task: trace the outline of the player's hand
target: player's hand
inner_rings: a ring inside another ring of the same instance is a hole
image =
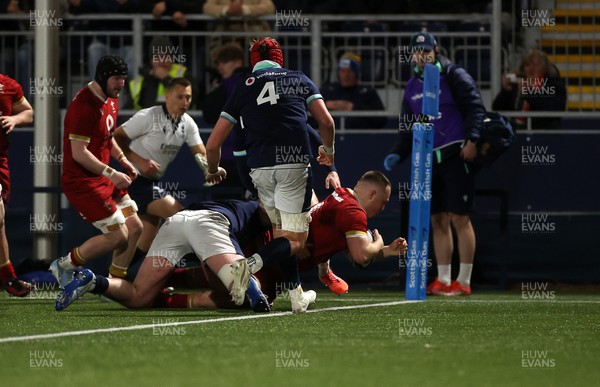
[[[382,238],[378,231],[378,229],[373,229],[372,231],[373,243],[374,243],[378,240],[382,240]]]
[[[132,181],[136,179],[138,177],[138,173],[134,166],[131,163],[125,156],[118,161],[125,172],[131,179]]]
[[[338,173],[335,171],[331,171],[327,176],[325,181],[325,185],[326,189],[330,189],[330,186],[334,189],[341,187],[341,184]]]
[[[153,160],[149,159],[144,159],[142,158],[139,163],[139,168],[141,172],[144,176],[153,177],[155,177],[160,168],[160,164],[159,164]]]
[[[132,181],[130,177],[127,175],[121,172],[115,171],[113,175],[110,178],[111,181],[117,188],[122,189],[126,188],[130,185]]]
[[[397,154],[393,153],[387,155],[384,160],[384,168],[388,171],[392,171],[393,168],[400,163],[401,157]]]
[[[331,166],[333,165],[334,161],[334,154],[328,155],[322,145],[318,149],[319,156],[318,154],[317,161],[318,161],[320,165]]]
[[[407,242],[405,238],[400,237],[396,239],[389,245],[390,252],[394,253],[394,255],[399,255],[407,252],[407,246],[408,248]]]
[[[1,127],[5,130],[6,134],[9,134],[13,130],[16,125],[17,122],[15,118],[11,116],[0,116],[0,123]]]
[[[384,244],[384,242],[382,237],[379,233],[377,229],[374,229],[372,230],[373,242],[371,243],[375,244],[379,244],[379,249],[383,248]]]
[[[477,148],[476,143],[475,143],[471,141],[467,141],[465,145],[463,147],[460,153],[461,159],[462,157],[465,161],[472,162],[474,161],[477,155]]]
[[[217,172],[213,173],[208,172],[206,175],[206,182],[212,184],[217,184],[226,179],[227,173],[225,169],[219,166]]]

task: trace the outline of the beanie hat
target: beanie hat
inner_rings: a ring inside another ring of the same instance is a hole
[[[347,52],[343,54],[338,63],[338,69],[344,69],[349,68],[355,73],[357,77],[360,77],[361,72],[360,71],[362,58],[358,55],[351,52]]]

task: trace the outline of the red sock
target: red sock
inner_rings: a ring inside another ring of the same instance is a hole
[[[0,266],[0,281],[3,285],[12,280],[16,278],[16,276],[13,265],[9,260],[7,263]]]
[[[188,301],[189,303],[188,298],[192,296],[191,294],[172,294],[170,298],[167,300],[166,304],[167,308],[189,308]]]
[[[76,267],[84,265],[85,259],[79,252],[79,247],[74,247],[76,248],[73,248],[70,254],[71,259],[71,263]]]
[[[188,296],[193,296],[186,294],[171,294],[164,292],[160,292],[157,296],[154,301],[154,307],[159,308],[189,308],[188,301]]]

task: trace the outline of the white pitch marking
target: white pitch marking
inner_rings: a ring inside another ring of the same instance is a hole
[[[0,343],[15,342],[34,340],[52,339],[62,337],[78,336],[99,333],[105,333],[147,329],[157,327],[164,327],[186,325],[195,325],[219,322],[244,320],[292,315],[292,312],[275,312],[277,313],[259,314],[212,319],[165,323],[161,324],[149,324],[107,328],[55,333],[0,338]],[[392,306],[410,303],[415,301],[395,301],[373,304],[323,308],[321,309],[308,310],[309,313],[340,310],[359,309],[374,307]]]

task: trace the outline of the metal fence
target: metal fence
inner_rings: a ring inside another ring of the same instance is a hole
[[[384,90],[398,90],[410,77],[410,57],[406,48],[413,33],[424,30],[434,33],[444,54],[466,67],[478,82],[480,87],[486,89],[492,85],[492,18],[490,14],[470,15],[368,15],[359,16],[337,15],[278,15],[263,18],[271,27],[272,31],[254,32],[231,32],[215,31],[214,19],[204,15],[191,15],[187,18],[196,26],[194,30],[179,31],[165,30],[168,20],[156,21],[149,15],[91,15],[77,16],[65,15],[60,21],[60,49],[56,54],[60,59],[61,76],[58,82],[65,90],[65,100],[70,101],[76,91],[91,79],[96,58],[105,53],[114,53],[126,58],[132,70],[130,75],[135,76],[139,68],[149,62],[148,48],[152,39],[157,36],[169,38],[173,45],[172,54],[178,62],[188,67],[205,92],[210,90],[212,69],[211,50],[230,40],[244,42],[258,35],[274,35],[280,40],[285,52],[286,67],[304,71],[318,86],[336,79],[336,65],[339,57],[346,51],[352,51],[362,56],[361,83],[380,89],[389,112],[396,113],[398,107]],[[23,28],[19,31],[0,31],[0,71],[12,75],[24,85],[29,85],[33,78],[34,59],[32,19],[24,15],[18,18]],[[119,29],[99,30],[97,21],[108,20],[119,23]],[[8,20],[8,16],[2,15],[0,21]]]
[[[600,102],[598,81],[600,74],[594,63],[600,29],[596,24],[596,18],[600,17],[600,4],[593,2],[560,2],[555,9],[523,9],[520,14],[513,15],[513,28],[509,31],[500,28],[501,18],[499,14],[437,15],[307,15],[279,12],[273,16],[260,18],[269,23],[271,30],[263,33],[276,36],[285,48],[286,67],[305,71],[319,86],[336,79],[336,61],[344,51],[350,50],[362,55],[362,84],[378,88],[389,115],[396,115],[399,109],[398,92],[411,75],[406,50],[410,37],[414,32],[424,30],[431,32],[437,37],[443,54],[465,67],[476,80],[480,88],[493,96],[499,91],[500,74],[514,67],[516,54],[511,43],[518,34],[526,44],[544,49],[560,70],[568,85],[568,111],[600,111]],[[148,60],[148,46],[154,36],[168,37],[178,51],[174,53],[190,70],[204,92],[211,90],[214,64],[211,60],[211,49],[229,40],[247,41],[259,32],[230,32],[216,31],[215,19],[204,15],[187,15],[193,28],[174,32],[168,17],[158,22],[150,15],[132,15],[111,14],[55,17],[60,39],[60,48],[56,54],[60,61],[61,72],[55,86],[60,86],[64,92],[60,107],[65,107],[79,88],[91,79],[95,59],[102,53],[112,52],[124,56],[129,62],[132,78]],[[27,89],[35,86],[33,41],[36,21],[33,15],[0,15],[0,30],[5,21],[20,22],[20,30],[0,31],[0,72],[12,75]],[[107,18],[121,26],[111,30],[102,30],[98,28]]]

